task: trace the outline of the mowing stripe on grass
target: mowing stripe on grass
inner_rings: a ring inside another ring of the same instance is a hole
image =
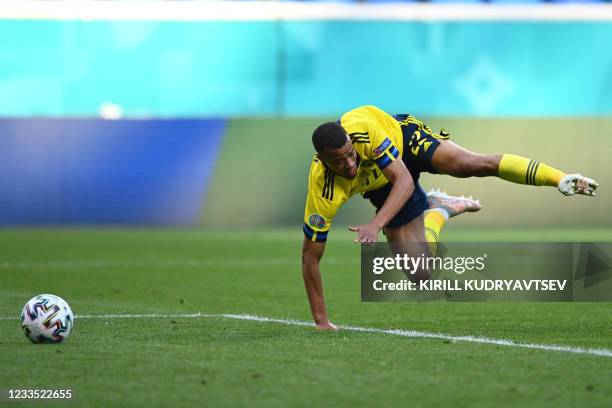
[[[578,354],[584,354],[605,357],[612,357],[612,350],[606,349],[596,349],[558,345],[552,344],[522,343],[511,340],[472,336],[456,336],[438,333],[409,330],[372,328],[342,325],[338,327],[347,331],[390,335],[413,338],[439,339],[460,342],[464,342],[533,349]],[[305,321],[272,318],[245,314],[215,314],[191,313],[189,314],[118,314],[96,315],[79,315],[74,317],[81,319],[104,319],[172,318],[208,318],[229,319],[299,326],[313,326],[313,323]],[[14,317],[0,317],[0,320],[19,320]]]
[[[116,268],[150,267],[161,268],[186,267],[258,267],[281,266],[292,266],[299,267],[301,261],[297,258],[263,258],[253,259],[168,259],[164,260],[152,259],[130,260],[64,260],[20,261],[0,261],[0,269],[17,270],[24,270],[45,268],[46,269],[55,269],[74,268],[83,269]],[[360,264],[360,260],[348,260],[337,258],[326,258],[323,263],[330,265],[356,265]]]

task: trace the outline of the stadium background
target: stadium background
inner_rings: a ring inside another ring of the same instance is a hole
[[[610,22],[568,21],[338,21],[334,19],[253,21],[150,21],[4,18],[0,23],[0,224],[116,224],[205,226],[217,228],[293,226],[300,231],[309,162],[313,152],[309,140],[313,127],[361,104],[375,104],[392,113],[408,112],[426,120],[434,130],[444,127],[460,145],[482,152],[513,152],[543,161],[570,172],[579,171],[598,180],[604,187],[596,200],[578,198],[561,200],[556,191],[516,186],[494,180],[460,180],[428,175],[422,180],[425,188],[441,186],[454,194],[473,194],[482,200],[486,208],[480,215],[457,220],[457,226],[552,226],[611,227],[612,219],[607,215],[611,202],[605,186],[610,184],[609,158],[612,152],[612,50],[607,44],[612,35]],[[365,200],[354,200],[339,214],[337,225],[364,221],[372,212]]]

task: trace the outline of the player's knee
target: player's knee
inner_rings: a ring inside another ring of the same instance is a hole
[[[426,281],[430,279],[433,271],[429,269],[425,268],[420,268],[416,270],[415,270],[413,274],[412,271],[409,275],[410,280],[414,283],[418,284],[422,282]]]
[[[501,160],[501,155],[480,155],[478,172],[477,176],[481,177],[488,176],[497,176],[499,171],[499,164]]]
[[[480,177],[496,175],[498,170],[499,160],[496,156],[472,154],[458,156],[453,162],[451,175],[458,177]]]
[[[455,177],[471,177],[476,166],[476,162],[472,156],[468,155],[461,155],[457,157],[449,164],[450,169],[449,174]]]

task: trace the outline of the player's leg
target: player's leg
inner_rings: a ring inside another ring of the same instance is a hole
[[[480,210],[481,206],[478,202],[470,198],[449,196],[444,193],[434,191],[427,194],[428,203],[425,211],[424,207],[416,214],[413,207],[408,206],[403,208],[384,230],[388,245],[394,254],[406,254],[411,257],[430,256],[436,255],[441,232],[448,219],[466,212],[474,212]],[[433,271],[426,269],[421,269],[410,275],[411,280],[415,281],[428,280]]]
[[[389,246],[393,254],[407,255],[412,258],[419,258],[423,256],[430,256],[431,253],[427,241],[425,230],[425,214],[421,214],[406,224],[396,227],[385,227],[384,232]],[[425,268],[409,272],[408,277],[414,282],[424,281],[430,278],[432,271]]]
[[[439,145],[434,152],[431,158],[432,166],[440,173],[462,178],[467,177],[474,177],[499,176],[499,167],[502,157],[501,155],[487,155],[475,153],[464,148],[449,140],[439,140]]]
[[[424,214],[430,207],[429,201],[427,195],[418,182],[418,177],[415,177],[415,188],[413,193],[405,204],[384,228],[386,239],[391,250],[395,254],[405,254],[416,257],[430,254],[425,231],[425,218]],[[368,192],[364,196],[379,210],[383,206],[390,192],[390,184],[380,189]],[[417,271],[416,275],[408,275],[413,280],[427,280],[431,274],[427,271]]]
[[[510,154],[496,155],[485,155],[472,152],[460,146],[449,140],[439,140],[439,144],[433,153],[431,159],[431,164],[438,172],[456,177],[474,177],[497,176],[508,181],[520,184],[528,184],[538,186],[556,186],[565,195],[581,194],[590,195],[595,195],[595,190],[598,185],[595,181],[577,174],[567,174],[546,164],[520,156]]]
[[[384,232],[389,246],[393,253],[413,257],[430,256],[436,254],[441,231],[449,218],[466,212],[472,212],[480,210],[480,204],[471,198],[461,197],[453,197],[438,191],[433,191],[426,195],[417,180],[412,196],[385,227]],[[386,186],[381,189],[369,192],[364,197],[369,199],[378,210],[382,207],[389,193],[390,187]],[[429,279],[432,271],[427,269],[422,269],[408,275],[411,280],[416,282]]]

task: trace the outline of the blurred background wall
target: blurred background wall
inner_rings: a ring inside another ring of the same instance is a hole
[[[94,224],[201,225],[209,227],[301,226],[306,189],[306,177],[313,151],[309,138],[315,126],[361,104],[375,104],[392,113],[411,113],[426,120],[431,127],[449,129],[452,139],[469,149],[489,153],[513,152],[544,161],[570,172],[580,172],[598,180],[603,187],[595,200],[578,197],[563,199],[556,190],[517,186],[495,180],[462,180],[433,175],[422,178],[424,188],[441,187],[454,194],[472,194],[482,199],[486,209],[477,216],[457,221],[463,226],[519,226],[612,227],[609,160],[612,146],[612,21],[538,21],[531,18],[484,21],[406,21],[262,18],[257,21],[203,18],[199,21],[46,18],[15,18],[0,18],[0,225]],[[360,222],[372,214],[367,202],[356,197],[340,213],[336,224]],[[159,2],[139,2],[144,8]]]
[[[612,22],[506,22],[322,21],[180,21],[0,21],[0,43],[2,58],[0,69],[0,114],[4,116],[98,116],[101,110],[119,106],[128,117],[243,116],[333,116],[361,104],[375,104],[391,111],[413,111],[422,115],[515,116],[538,117],[612,115]]]

